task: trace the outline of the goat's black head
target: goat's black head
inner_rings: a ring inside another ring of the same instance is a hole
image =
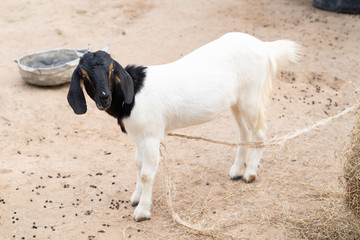
[[[122,92],[120,94],[124,103],[132,103],[134,96],[134,88],[132,79],[128,73],[123,69],[119,63],[112,59],[110,55],[104,51],[101,50],[93,53],[89,52],[84,54],[80,59],[78,67],[74,70],[71,81],[70,87],[67,98],[70,105],[76,114],[84,114],[87,109],[85,98],[81,87],[80,82],[82,79],[87,93],[95,102],[99,110],[105,110],[110,107],[112,100],[112,94],[115,88]]]

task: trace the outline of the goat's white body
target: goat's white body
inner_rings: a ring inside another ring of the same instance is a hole
[[[136,160],[139,172],[137,186],[131,200],[134,205],[139,203],[134,215],[137,220],[150,218],[151,194],[152,183],[156,173],[159,159],[159,144],[166,131],[203,123],[213,119],[226,109],[231,108],[240,129],[241,140],[262,140],[265,136],[265,118],[264,114],[266,102],[271,88],[271,79],[276,71],[277,65],[283,65],[297,60],[298,50],[294,42],[283,40],[272,42],[263,42],[249,35],[242,33],[228,33],[220,38],[207,44],[184,57],[172,63],[148,67],[143,87],[135,98],[135,105],[129,118],[123,120],[129,136],[137,145]],[[235,179],[243,176],[246,181],[253,181],[256,177],[256,171],[262,154],[262,150],[250,150],[239,148],[234,164],[230,172],[230,177]]]

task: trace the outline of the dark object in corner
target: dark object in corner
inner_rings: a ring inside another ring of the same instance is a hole
[[[313,5],[319,8],[330,11],[345,13],[351,13],[353,14],[360,13],[360,0],[313,0]]]

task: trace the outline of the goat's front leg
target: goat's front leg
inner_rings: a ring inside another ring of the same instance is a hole
[[[138,146],[140,146],[137,150],[142,158],[142,164],[140,172],[138,176],[140,183],[136,183],[141,185],[141,195],[137,206],[134,212],[134,217],[136,221],[141,221],[150,219],[151,214],[150,209],[151,211],[152,197],[152,189],[155,176],[158,168],[159,160],[159,152],[160,140],[156,138],[147,138]]]
[[[137,180],[135,190],[132,195],[130,199],[131,205],[134,207],[138,205],[142,192],[142,187],[140,173],[141,175],[141,170],[143,162],[143,158],[141,148],[141,146],[136,146],[135,161],[136,161],[137,171]]]

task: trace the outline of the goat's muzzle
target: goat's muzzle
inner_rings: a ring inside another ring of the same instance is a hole
[[[98,101],[96,101],[97,108],[100,110],[106,110],[110,107],[112,99],[111,95],[104,92],[101,92],[100,96],[98,97]]]

